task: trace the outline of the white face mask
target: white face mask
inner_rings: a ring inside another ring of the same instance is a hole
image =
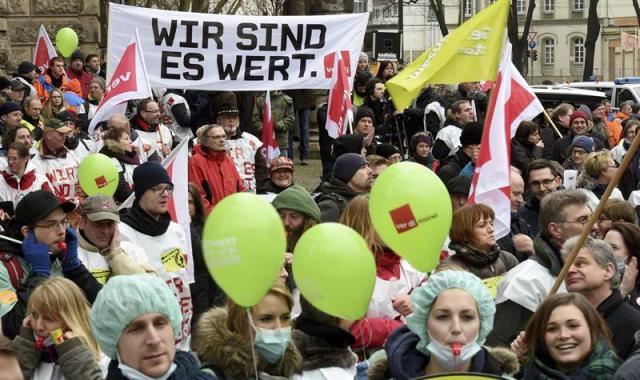
[[[441,365],[449,370],[458,370],[471,361],[472,358],[481,350],[481,346],[477,342],[477,335],[476,338],[469,344],[459,347],[459,352],[457,349],[455,355],[452,346],[443,344],[430,337],[430,342],[427,347],[427,349],[430,353],[432,357],[436,359]]]
[[[168,371],[163,375],[159,377],[150,377],[127,365],[123,363],[117,352],[118,367],[125,378],[132,380],[165,380],[170,377],[177,368],[177,364],[172,363]]]

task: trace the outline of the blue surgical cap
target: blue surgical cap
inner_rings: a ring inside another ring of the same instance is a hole
[[[429,355],[427,348],[430,341],[429,335],[427,331],[427,319],[432,305],[437,297],[446,290],[455,288],[465,290],[475,299],[480,321],[480,329],[477,341],[482,346],[493,327],[493,323],[495,312],[495,308],[494,301],[489,292],[478,277],[468,272],[460,271],[446,270],[432,275],[426,283],[412,292],[412,300],[414,308],[413,313],[406,317],[406,323],[409,329],[421,339],[416,348],[424,354]]]
[[[173,293],[164,281],[153,275],[142,274],[140,275],[121,275],[110,278],[107,283],[99,293],[92,307],[91,314],[91,324],[94,335],[103,353],[112,359],[116,359],[116,347],[123,331],[132,321],[145,314],[154,313],[164,314],[169,318],[175,337],[179,333],[182,321],[181,310],[178,301]]]

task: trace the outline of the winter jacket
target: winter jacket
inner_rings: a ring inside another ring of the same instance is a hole
[[[229,155],[233,161],[238,173],[244,182],[246,190],[255,193],[257,187],[255,170],[256,168],[257,155],[262,154],[258,151],[262,146],[262,142],[256,137],[246,132],[242,132],[225,141],[225,146]]]
[[[168,213],[162,216],[157,220],[144,211],[136,200],[127,214],[122,217],[119,226],[122,242],[130,242],[144,248],[148,262],[152,265],[160,278],[165,281],[176,297],[180,304],[183,318],[180,331],[175,338],[178,348],[187,350],[191,333],[192,301],[189,286],[191,279],[187,270],[187,243],[185,231],[179,224],[172,222]]]
[[[231,331],[227,327],[227,310],[223,308],[214,308],[202,315],[197,324],[191,347],[203,363],[203,368],[211,368],[217,373],[222,373],[226,379],[251,379],[255,378],[251,341],[246,337]],[[277,363],[271,364],[262,359],[256,351],[258,374],[258,379],[265,379],[269,376],[288,378],[301,372],[303,360],[298,350],[292,340],[287,348],[281,360]]]
[[[58,198],[72,201],[77,204],[76,193],[76,187],[78,183],[78,171],[81,160],[71,151],[69,151],[65,146],[63,152],[55,155],[46,149],[45,144],[41,144],[39,152],[31,161],[35,170],[44,175],[50,183],[54,193]]]
[[[300,352],[303,360],[302,366],[303,374],[293,376],[292,380],[353,380],[356,375],[356,367],[357,357],[348,347],[354,343],[355,339],[352,335],[336,326],[301,318],[296,319],[293,335],[293,341]]]
[[[38,350],[35,346],[34,332],[31,328],[21,327],[20,332],[10,345],[17,351],[20,367],[25,379],[40,380],[103,380],[103,374],[90,349],[77,337],[65,341],[60,344],[49,347],[52,352]]]
[[[271,114],[277,142],[278,146],[281,151],[288,148],[289,129],[294,125],[295,120],[295,116],[292,99],[287,95],[281,92],[270,92],[271,108]],[[265,100],[265,93],[256,98],[252,116],[252,120],[253,128],[257,133],[261,133],[263,126],[263,112]]]
[[[494,327],[487,339],[487,345],[509,347],[518,334],[525,328],[526,324],[539,305],[545,299],[564,263],[558,248],[543,238],[539,236],[534,239],[534,255],[530,258],[521,263],[505,274],[503,281],[499,285],[496,298],[496,313],[494,319]],[[563,284],[560,290],[566,289]]]
[[[539,226],[539,222],[540,202],[534,195],[530,195],[530,196],[526,203],[519,209],[517,214],[519,218],[523,219],[530,227],[531,237],[538,235],[540,231]]]
[[[177,366],[176,370],[165,380],[218,380],[218,378],[214,375],[201,370],[198,360],[190,353],[185,351],[177,350],[173,361]],[[109,365],[108,374],[105,380],[130,380],[124,376],[118,367],[119,363],[117,360],[112,360]]]
[[[608,344],[603,341],[599,341],[589,356],[580,368],[566,374],[558,370],[555,365],[536,357],[532,363],[528,363],[524,368],[524,380],[610,380],[622,362]]]
[[[595,179],[590,176],[585,172],[582,172],[577,179],[576,187],[583,192],[584,192],[588,200],[588,205],[591,210],[595,210],[599,203],[600,199],[604,193],[607,187],[607,184],[598,184]],[[621,191],[616,186],[608,199],[617,199],[624,200],[624,198]]]
[[[344,182],[332,176],[329,180],[322,182],[314,192],[315,193],[321,193],[316,196],[316,201],[321,212],[321,222],[338,222],[342,213],[348,202],[356,196],[360,194],[352,189]]]
[[[421,157],[416,154],[412,154],[409,158],[408,161],[413,162],[415,162],[422,165],[426,167],[434,172],[437,172],[439,168],[439,161],[432,155],[434,154],[428,153],[430,154],[426,157]]]
[[[246,188],[232,160],[228,155],[226,151],[222,152],[213,151],[200,145],[194,145],[192,152],[192,156],[189,160],[188,169],[188,177],[190,182],[195,184],[204,198],[205,205],[207,212],[211,211],[214,206],[226,196],[239,192],[245,192]]]
[[[108,140],[104,140],[104,146],[100,149],[99,153],[103,154],[112,159],[118,168],[119,182],[113,197],[116,202],[122,203],[131,195],[133,187],[133,172],[137,166],[141,164],[140,156],[135,148],[131,152],[127,152],[115,141],[106,139]]]
[[[447,119],[443,128],[439,130],[435,138],[434,145],[432,151],[432,153],[437,159],[442,160],[453,154],[460,145],[460,138],[462,131],[462,126],[457,124],[452,119]]]
[[[67,91],[71,91],[80,97],[83,96],[81,85],[77,79],[71,79],[64,75],[57,81],[52,78],[49,68],[46,72],[34,81],[33,85],[35,88],[39,97],[43,104],[47,101],[50,93],[55,88],[59,89],[64,92]],[[55,82],[59,83],[57,86]]]
[[[259,194],[278,194],[287,189],[288,187],[293,186],[293,182],[290,186],[286,187],[281,187],[275,184],[273,181],[269,180],[269,181],[259,186],[256,193]]]
[[[629,141],[625,138],[619,142],[619,144],[612,148],[610,152],[611,153],[613,157],[615,162],[619,164],[623,161],[622,160],[628,151],[630,147],[631,143],[631,141]]]
[[[540,147],[530,143],[522,143],[513,138],[511,141],[511,164],[517,168],[523,173],[527,172],[528,165],[533,161],[537,159],[541,159],[543,156],[543,149]]]
[[[167,157],[163,152],[163,146],[167,146],[173,148],[177,145],[174,140],[174,134],[169,128],[162,124],[152,125],[145,122],[139,115],[135,115],[130,121],[131,127],[131,131],[135,129],[138,135],[145,141],[152,143],[154,148],[161,160]],[[133,142],[135,137],[131,136]]]
[[[519,264],[519,261],[511,253],[500,250],[500,246],[496,245],[488,252],[483,252],[464,244],[451,242],[448,247],[457,253],[447,258],[448,262],[459,265],[469,272],[477,276],[481,279],[486,279],[502,275]]]
[[[87,99],[89,95],[89,87],[90,83],[93,78],[93,76],[87,72],[83,70],[78,74],[69,67],[66,71],[66,75],[68,79],[73,80],[77,80],[80,84],[81,89],[82,93],[80,96],[85,99]]]
[[[124,241],[120,243],[120,247],[116,251],[112,251],[108,248],[101,250],[95,247],[85,236],[81,229],[78,233],[79,244],[78,253],[78,257],[84,265],[100,284],[104,285],[111,276],[149,273],[150,274],[155,274],[155,270],[149,262],[143,249],[133,243]]]
[[[38,171],[36,169],[33,164],[29,161],[21,178],[10,172],[8,168],[5,169],[0,172],[0,202],[13,202],[14,208],[24,196],[30,192],[41,189],[43,190],[52,191],[52,187],[44,175]]]
[[[562,164],[570,154],[569,150],[575,136],[572,131],[568,135],[562,138],[555,143],[553,147],[552,159]],[[594,151],[598,151],[604,149],[606,144],[607,147],[609,142],[605,142],[599,138],[599,135],[586,135],[587,137],[591,137],[594,143]]]
[[[613,377],[613,380],[636,380],[639,378],[640,370],[640,331],[634,334],[635,344],[634,348],[632,353],[627,359],[618,369]]]
[[[528,253],[517,251],[513,243],[513,236],[521,234],[526,235],[530,237],[535,236],[532,232],[532,228],[523,218],[519,217],[517,213],[512,213],[511,216],[510,230],[509,234],[502,238],[496,241],[499,246],[501,250],[508,252],[512,254],[521,262],[529,258]]]
[[[173,90],[168,90],[162,97],[158,103],[159,108],[161,112],[162,123],[172,130],[178,142],[185,138],[189,139],[194,137],[191,128],[190,117],[191,119],[191,114],[188,102],[186,100],[181,94],[177,93]]]
[[[431,358],[415,348],[421,339],[405,326],[392,333],[385,345],[384,354],[375,360],[371,359],[368,375],[369,380],[384,380],[388,379],[401,380],[407,380],[425,377],[425,369]],[[512,375],[518,372],[519,364],[515,354],[508,349],[498,348],[494,349],[483,347],[471,360],[471,366],[469,372],[500,376],[505,375]]]
[[[640,331],[640,312],[624,301],[618,289],[613,289],[611,295],[600,304],[596,308],[607,324],[611,334],[613,347],[621,359],[625,360],[632,354],[635,341],[634,336],[636,331]]]
[[[463,168],[470,162],[471,162],[471,158],[460,148],[454,155],[449,157],[449,159],[446,164],[443,165],[437,173],[442,182],[446,184],[450,180],[455,177],[459,175]]]

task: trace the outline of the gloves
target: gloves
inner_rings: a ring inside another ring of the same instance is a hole
[[[33,230],[30,230],[28,236],[22,241],[22,248],[25,259],[30,265],[33,272],[47,277],[50,275],[51,267],[51,261],[49,253],[49,249],[47,245],[37,242]]]
[[[82,264],[78,257],[78,238],[74,229],[69,226],[66,231],[66,235],[65,240],[67,246],[65,254],[63,258],[62,265],[63,272],[68,272],[76,269],[82,265]]]

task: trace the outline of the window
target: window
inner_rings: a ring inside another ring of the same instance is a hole
[[[584,7],[584,0],[572,0],[573,10],[574,11],[583,11]]]
[[[361,13],[365,12],[364,1],[365,0],[354,0],[354,13]]]
[[[379,9],[375,9],[374,14],[375,14],[374,18],[379,19],[380,17],[380,9],[378,8]]]
[[[544,13],[553,13],[555,10],[555,0],[544,0]]]
[[[573,54],[573,63],[581,65],[584,64],[585,47],[584,46],[584,39],[580,37],[574,39]]]
[[[553,65],[555,62],[555,43],[553,39],[549,38],[543,40],[543,44],[544,64],[547,65]]]
[[[473,0],[464,0],[463,5],[464,9],[463,13],[465,18],[466,17],[472,17],[473,15]]]
[[[617,92],[616,101],[616,105],[619,107],[621,103],[631,100],[631,101],[636,102],[634,95],[631,90],[627,89],[619,89]]]
[[[526,13],[527,3],[526,5],[526,0],[516,0],[516,6],[517,14],[519,15],[523,15]]]
[[[390,16],[390,12],[389,8],[384,8],[383,11],[383,18],[388,18]]]

